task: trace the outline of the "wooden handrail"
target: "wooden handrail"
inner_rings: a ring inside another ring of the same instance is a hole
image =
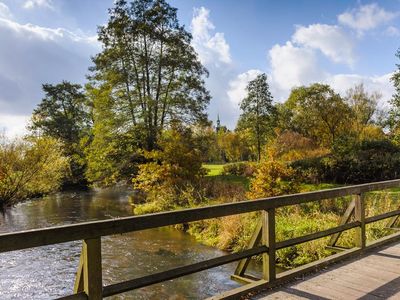
[[[400,180],[384,181],[311,192],[295,194],[217,205],[137,216],[67,225],[47,228],[0,234],[0,253],[28,248],[79,240],[83,240],[84,244],[75,289],[75,295],[64,297],[70,299],[84,295],[90,299],[97,299],[190,274],[234,261],[245,259],[258,254],[263,254],[263,279],[259,284],[271,284],[276,281],[281,281],[282,275],[277,278],[275,264],[275,251],[281,249],[339,233],[356,227],[355,239],[357,250],[366,248],[365,225],[379,220],[400,216],[400,210],[389,212],[376,216],[366,218],[365,213],[363,193],[381,190],[400,186]],[[250,212],[263,211],[262,221],[257,228],[258,232],[252,239],[252,244],[248,250],[181,267],[167,271],[103,287],[101,283],[101,237],[154,228]],[[346,196],[354,196],[353,205],[355,221],[350,223],[345,222],[335,227],[303,236],[276,242],[275,237],[275,208]],[[247,263],[241,263],[240,274],[243,274]],[[261,246],[254,245],[255,241],[261,241]],[[400,237],[400,233],[392,238]]]
[[[279,196],[210,206],[166,212],[97,221],[79,223],[60,226],[16,232],[0,234],[0,253],[4,252],[72,241],[77,240],[81,240],[142,230],[197,221],[201,220],[270,209],[316,201],[358,194],[391,188],[400,186],[400,180],[385,181],[351,186],[311,192]]]

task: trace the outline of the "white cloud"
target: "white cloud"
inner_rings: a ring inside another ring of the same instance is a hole
[[[314,52],[310,49],[299,47],[295,47],[291,42],[287,42],[284,46],[276,45],[270,49],[269,54],[271,69],[271,91],[276,100],[281,101],[285,101],[290,93],[291,89],[297,86],[308,85],[316,82],[329,84],[331,87],[342,95],[344,95],[348,89],[353,87],[357,84],[363,83],[366,89],[371,92],[377,91],[382,94],[380,106],[386,106],[395,91],[390,80],[392,73],[374,76],[366,76],[358,74],[331,74],[325,71],[320,68]]]
[[[357,8],[343,13],[338,15],[338,19],[339,23],[347,26],[358,31],[360,34],[364,31],[370,30],[388,22],[398,16],[398,13],[387,11],[379,6],[375,3],[371,3],[373,4],[362,5]]]
[[[0,17],[0,45],[13,45],[9,47],[0,47],[0,105],[1,119],[0,124],[8,123],[19,128],[17,124],[4,121],[5,116],[17,115],[22,116],[30,115],[33,109],[41,99],[43,95],[41,89],[42,83],[57,83],[65,79],[83,84],[90,61],[90,56],[99,51],[99,46],[93,37],[77,34],[62,28],[48,28],[30,24],[21,24],[15,21]]]
[[[213,36],[211,32],[215,30],[215,27],[209,18],[210,11],[203,7],[199,8],[195,8],[191,24],[191,28],[193,37],[193,45],[199,55],[200,60],[204,64],[208,64],[212,63],[218,65],[221,63],[226,64],[230,64],[232,60],[231,61],[230,49],[228,44],[226,41],[223,33],[217,32]]]
[[[1,2],[0,3],[0,18],[6,18],[8,19],[12,17],[11,13],[7,5]]]
[[[67,40],[73,42],[92,44],[95,46],[97,43],[97,36],[89,36],[79,35],[63,28],[55,28],[57,29],[43,27],[27,23],[28,24],[20,24],[8,19],[0,18],[0,28],[7,29],[22,37],[29,39],[36,39],[44,41],[50,41],[59,42]]]
[[[6,115],[0,114],[0,135],[4,133],[5,133],[6,137],[10,137],[11,138],[17,136],[21,136],[26,135],[27,131],[26,127],[28,123],[30,118],[29,116],[19,115]]]
[[[229,82],[229,88],[227,92],[229,98],[231,102],[237,109],[238,111],[241,100],[247,96],[246,87],[249,82],[250,81],[256,78],[257,76],[258,75],[262,73],[262,71],[257,69],[251,69],[241,74],[240,74],[235,78]]]
[[[53,0],[28,0],[24,2],[23,7],[23,8],[28,9],[32,9],[37,7],[41,7],[49,9],[54,9],[54,7],[52,1]]]
[[[353,87],[357,84],[363,83],[367,91],[372,92],[379,92],[382,96],[380,104],[382,106],[387,106],[388,102],[391,98],[395,91],[392,83],[390,80],[392,73],[388,73],[380,76],[365,76],[357,74],[337,74],[329,76],[325,81],[332,86],[336,91],[343,95],[344,95],[348,89]]]
[[[309,48],[320,50],[324,55],[328,57],[336,63],[345,63],[349,65],[353,64],[355,60],[353,50],[354,46],[350,37],[338,26],[323,24],[313,24],[306,27],[302,26],[298,26],[292,38],[294,42]]]
[[[325,77],[324,72],[318,67],[316,55],[312,49],[294,46],[291,42],[288,42],[284,45],[274,45],[269,51],[269,55],[271,70],[271,81],[272,79],[271,87],[279,100],[286,97],[291,89],[294,87],[307,84],[318,81]]]

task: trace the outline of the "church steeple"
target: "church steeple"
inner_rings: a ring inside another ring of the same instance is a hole
[[[218,112],[216,126],[216,131],[218,132],[221,128],[221,124],[219,114]]]

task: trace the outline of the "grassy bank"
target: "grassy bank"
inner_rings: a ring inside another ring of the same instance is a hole
[[[340,219],[352,198],[345,197],[332,200],[326,200],[277,209],[276,220],[276,239],[280,241],[328,229],[338,225]],[[177,227],[196,237],[199,242],[225,250],[235,252],[245,249],[260,217],[260,212],[251,213],[195,222]],[[204,186],[213,192],[201,202],[190,205],[190,207],[201,206],[212,204],[244,200],[249,186],[249,179],[243,176],[223,175],[223,165],[203,165],[209,171],[204,180]],[[284,268],[291,268],[323,258],[333,253],[326,248],[329,238],[328,237],[277,251],[277,264]],[[370,193],[366,195],[366,214],[370,216],[396,209],[400,201],[400,189],[394,189],[387,191]],[[367,240],[373,240],[390,233],[384,220],[367,226]],[[151,202],[140,205],[135,208],[135,213],[146,213],[160,211],[160,204]],[[345,247],[352,247],[354,243],[354,230],[345,231],[339,240],[338,245]],[[301,185],[302,192],[333,188],[339,187],[341,185],[326,183],[316,185],[306,184]],[[189,206],[177,206],[173,209],[187,208]]]

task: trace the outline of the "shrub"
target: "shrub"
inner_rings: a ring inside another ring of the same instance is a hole
[[[239,162],[237,163],[233,163],[224,165],[222,172],[222,175],[230,175],[241,176],[250,177],[254,175],[256,168],[256,167],[255,163],[247,162]]]
[[[379,141],[364,141],[350,151],[343,146],[338,146],[339,150],[335,153],[328,156],[301,160],[293,162],[291,166],[303,181],[315,183],[327,181],[328,182],[334,182],[344,184],[353,184],[395,179],[400,177],[400,148],[388,140],[383,140]]]
[[[269,146],[269,151],[273,153],[275,157],[283,161],[293,161],[301,159],[317,157],[326,154],[328,150],[317,145],[315,141],[300,134],[300,133],[288,130],[278,133],[276,138]]]
[[[316,157],[314,158],[308,158],[292,162],[290,165],[295,171],[297,178],[303,182],[317,184],[325,180],[325,176],[327,172],[327,168],[326,164],[328,157]]]
[[[68,165],[68,160],[60,153],[62,153],[60,144],[53,138],[32,138],[22,140],[6,141],[4,138],[0,143],[0,206],[12,205],[18,201],[31,197],[37,196],[56,191],[59,187],[66,172]]]
[[[164,132],[159,144],[160,149],[143,153],[148,163],[140,164],[138,174],[133,180],[134,188],[145,193],[148,201],[152,201],[162,197],[164,201],[169,201],[168,207],[181,206],[187,205],[190,201],[181,196],[186,190],[194,187],[199,178],[205,175],[205,171],[202,167],[202,158],[194,140],[190,129],[176,127]],[[196,199],[195,203],[202,199]]]
[[[295,173],[293,169],[285,164],[279,161],[275,160],[263,160],[259,165],[254,177],[250,183],[250,190],[247,195],[251,199],[255,198],[275,196],[285,194],[295,193],[299,191],[299,186],[295,178]]]

